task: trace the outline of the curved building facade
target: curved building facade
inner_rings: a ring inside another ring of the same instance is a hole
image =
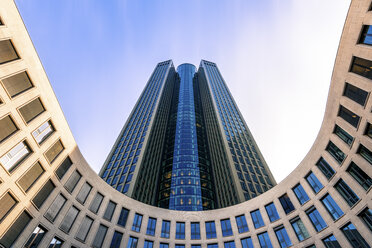
[[[335,62],[325,114],[321,129],[311,149],[295,170],[279,184],[254,198],[229,207],[205,211],[177,211],[151,206],[126,196],[103,180],[89,167],[78,148],[13,0],[1,0],[0,5],[0,222],[0,246],[9,247],[204,247],[372,247],[372,179],[372,122],[370,93],[372,89],[372,51],[371,47],[372,21],[371,1],[367,0],[352,0]],[[210,90],[213,101],[201,100],[204,107],[212,102],[223,115],[228,92],[218,74],[218,68],[212,63],[203,60],[199,69],[207,72],[198,74],[198,80],[207,80],[209,84],[200,84],[200,92]],[[148,84],[150,97],[146,105],[150,108],[142,113],[151,115],[151,108],[168,106],[175,87],[160,87],[170,82],[166,80],[158,84]],[[148,149],[157,150],[156,140],[167,135],[159,123],[152,127],[159,136],[147,137]],[[169,73],[176,77],[176,70],[169,66],[170,62],[164,62],[158,65],[159,69],[152,77],[161,77],[163,73]],[[141,159],[156,163],[163,158],[143,154]],[[153,92],[163,89],[168,96],[159,101]],[[219,113],[213,117],[227,126],[228,119]],[[136,175],[151,175],[151,165]],[[211,109],[203,108],[204,115],[214,115]],[[162,114],[168,116],[171,110],[165,108],[156,118]],[[207,128],[207,136],[213,135],[213,129]],[[141,131],[140,138],[146,128],[147,119]],[[228,141],[223,140],[225,146],[229,147]],[[141,102],[135,106],[141,108]]]

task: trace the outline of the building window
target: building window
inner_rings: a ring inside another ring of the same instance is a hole
[[[265,233],[258,234],[258,237],[261,248],[273,248],[272,244],[271,243],[269,236],[267,232],[263,232]]]
[[[206,235],[207,239],[217,238],[215,237],[217,237],[216,232],[215,222],[213,221],[208,221],[210,222],[205,222],[206,231]]]
[[[69,178],[67,182],[66,182],[64,186],[69,193],[72,193],[76,186],[80,180],[82,176],[81,175],[76,169]]]
[[[339,109],[338,115],[350,124],[356,128],[357,128],[359,123],[360,117],[351,111],[341,105]]]
[[[305,226],[302,221],[299,217],[293,218],[290,222],[295,232],[297,237],[300,242],[310,237],[310,236]]]
[[[45,201],[49,196],[52,192],[54,190],[55,186],[51,180],[49,179],[42,188],[36,195],[32,200],[32,201],[39,210]]]
[[[24,211],[21,214],[15,221],[2,237],[0,240],[0,244],[4,246],[5,247],[12,247],[14,243],[28,225],[32,218],[28,212]]]
[[[235,248],[235,242],[233,241],[227,241],[229,242],[224,242],[224,248]]]
[[[10,96],[12,98],[28,90],[33,87],[33,86],[27,72],[23,72],[19,73],[1,80],[3,84],[4,87]]]
[[[44,142],[47,138],[51,136],[51,135],[55,130],[51,122],[49,121],[47,121],[39,127],[39,128],[32,132],[32,135],[38,144],[40,144]]]
[[[309,200],[309,198],[307,194],[303,188],[301,184],[299,184],[292,189],[294,192],[301,205],[302,205]]]
[[[70,208],[64,217],[61,224],[59,228],[66,233],[69,233],[70,230],[75,221],[75,220],[78,215],[80,211],[80,210],[75,207],[76,206],[71,206]]]
[[[363,27],[362,31],[361,36],[358,43],[362,44],[371,45],[372,45],[372,26],[370,25],[363,25]]]
[[[196,240],[201,238],[200,233],[200,223],[198,222],[191,222],[191,239]]]
[[[295,210],[295,209],[290,199],[287,194],[285,194],[280,197],[279,196],[279,200],[286,214],[288,214],[293,211]]]
[[[308,216],[314,227],[318,232],[322,230],[327,227],[327,225],[323,218],[321,216],[317,209],[314,207],[312,207],[306,211],[306,213]]]
[[[366,129],[364,134],[368,136],[368,137],[372,139],[372,124],[367,122],[367,124]]]
[[[370,246],[368,244],[360,234],[352,223],[349,223],[343,227],[342,228],[341,230],[352,246],[352,247],[365,248],[370,248]]]
[[[367,60],[362,58],[357,57],[353,57],[353,59],[350,71],[357,74],[367,78],[370,79],[372,79],[372,72],[370,68],[372,67],[372,61]]]
[[[36,98],[19,109],[19,111],[23,118],[26,123],[29,123],[38,116],[46,110],[41,102],[40,98]]]
[[[45,212],[44,217],[50,221],[50,222],[54,222],[60,212],[65,204],[67,200],[62,194],[57,195],[57,196],[49,207],[47,211]]]
[[[7,40],[1,40],[0,43],[0,65],[5,63],[13,61],[19,59],[19,57],[11,41],[9,39]]]
[[[217,243],[212,243],[214,244],[207,244],[207,248],[219,248]]]
[[[142,221],[142,218],[143,216],[137,213],[136,212],[133,223],[132,228],[133,231],[140,232],[141,225]]]
[[[358,149],[358,153],[366,160],[372,165],[372,152],[365,147],[366,146],[360,145]]]
[[[110,248],[120,248],[121,241],[123,236],[123,233],[116,231],[115,230],[111,243]]]
[[[129,239],[127,246],[127,248],[136,248],[138,243],[138,238],[130,236]],[[161,245],[160,243],[160,247],[162,247]]]
[[[276,236],[281,247],[282,248],[286,248],[292,246],[292,243],[288,235],[286,230],[285,230],[284,226],[281,226],[274,229]]]
[[[327,146],[326,149],[335,159],[340,165],[344,160],[346,156],[334,143],[330,141]]]
[[[185,248],[185,245],[183,244],[177,244],[176,243],[175,248]]]
[[[362,106],[364,106],[368,96],[368,92],[365,91],[351,84],[347,83],[346,82],[343,95],[349,98]]]
[[[122,208],[121,211],[117,224],[118,225],[124,227],[126,226],[127,218],[128,220],[129,210],[125,208]]]
[[[93,213],[97,213],[100,207],[104,197],[101,193],[97,192],[95,196],[90,205],[89,210],[93,212]]]
[[[25,247],[38,247],[46,233],[47,233],[47,230],[43,227],[44,226],[38,225],[34,230],[27,242],[26,241]]]
[[[359,198],[353,191],[345,182],[343,179],[340,179],[334,186],[336,189],[349,205],[351,207],[356,204],[359,200]]]
[[[103,216],[103,218],[109,221],[111,221],[113,214],[115,210],[117,204],[111,201],[110,200],[106,208],[105,212]]]
[[[87,236],[89,232],[93,222],[93,219],[87,216],[86,215],[82,222],[80,226],[76,235],[76,239],[80,241],[85,242]]]
[[[61,248],[64,242],[60,239],[56,237],[54,237],[50,243],[48,247],[49,248]]]
[[[230,219],[226,219],[219,221],[221,222],[221,226],[223,238],[224,237],[233,235]]]
[[[340,218],[344,213],[338,205],[328,193],[321,199],[321,200],[323,204],[327,210],[330,214],[334,221]]]
[[[176,239],[185,239],[185,223],[183,222],[176,222]]]
[[[369,229],[371,232],[372,230],[372,210],[368,208],[365,209],[358,215],[366,225]]]
[[[59,180],[61,180],[66,173],[69,169],[71,167],[72,163],[71,159],[68,157],[66,157],[66,158],[57,169],[55,172]]]
[[[0,163],[10,172],[11,172],[19,166],[31,153],[32,152],[28,145],[26,141],[22,141],[24,142],[21,142],[13,148],[0,158]]]
[[[191,248],[201,248],[201,245],[199,244],[195,244],[197,245],[191,245]]]
[[[15,133],[19,130],[17,126],[15,124],[13,120],[10,115],[8,115],[6,116],[0,120],[0,143],[2,142]]]
[[[159,248],[169,248],[169,244],[167,243],[160,243],[160,244]]]
[[[334,236],[335,235],[331,235],[327,237],[322,240],[322,241],[326,248],[342,248]]]
[[[337,125],[335,125],[334,132],[336,135],[348,145],[351,146],[353,142],[354,138],[348,133],[340,127]]]
[[[235,217],[236,219],[236,221],[239,233],[249,232],[247,231],[249,231],[245,216],[246,215],[243,215]]]
[[[7,215],[11,212],[13,208],[17,205],[18,201],[8,192],[0,199],[0,207],[1,205],[0,212],[0,223],[4,220]]]
[[[37,181],[45,171],[39,162],[36,162],[18,181],[19,186],[21,187],[24,192],[28,192],[31,188]]]
[[[81,188],[77,196],[76,195],[76,200],[83,205],[84,205],[85,202],[87,198],[91,191],[92,187],[89,183],[85,182]]]
[[[149,217],[148,222],[148,224],[146,234],[149,235],[153,236],[155,235],[156,225],[156,218]]]
[[[97,248],[101,248],[105,238],[108,229],[109,228],[103,225],[101,223],[94,238],[92,245],[92,247]]]
[[[251,212],[251,216],[254,226],[256,229],[261,227],[265,225],[261,215],[259,209],[256,210]]]
[[[316,164],[319,169],[329,181],[333,176],[335,173],[335,171],[333,169],[327,162],[323,157],[321,157]]]
[[[55,159],[61,154],[64,149],[64,147],[61,141],[59,139],[55,144],[50,147],[45,154],[46,158],[51,165]]]
[[[372,186],[372,179],[361,169],[353,162],[351,162],[349,168],[348,166],[347,171],[366,191]]]
[[[323,187],[323,186],[319,180],[318,179],[313,172],[311,172],[306,176],[305,180],[306,178],[306,180],[309,184],[315,193],[318,193]]]
[[[280,218],[274,203],[272,201],[271,203],[265,206],[266,211],[271,222],[273,222],[279,219]]]
[[[170,238],[170,221],[164,220],[162,222],[161,237],[164,238]]]
[[[145,240],[144,244],[144,248],[153,248],[153,241]]]
[[[253,243],[251,237],[249,237],[241,239],[241,244],[242,248],[254,248]]]

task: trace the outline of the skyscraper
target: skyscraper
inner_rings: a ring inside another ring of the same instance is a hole
[[[194,211],[224,207],[250,199],[272,188],[276,183],[245,122],[215,63],[202,60],[198,70],[191,64],[182,64],[175,70],[172,60],[168,60],[157,65],[114,145],[100,172],[101,177],[120,192],[146,203],[169,209]]]

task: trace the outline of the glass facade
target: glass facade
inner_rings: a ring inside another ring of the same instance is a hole
[[[202,60],[201,65],[205,71],[206,76],[209,82],[212,95],[217,106],[217,111],[222,125],[224,129],[224,136],[228,143],[231,154],[234,164],[233,170],[235,170],[238,175],[240,181],[238,187],[241,186],[246,201],[273,187],[274,183],[263,158],[259,151],[257,146],[236,105],[218,69],[215,63]]]
[[[193,64],[182,64],[175,70],[171,60],[158,64],[148,82],[99,174],[106,182],[119,191],[142,202],[160,207],[174,210],[199,211],[229,206],[252,198],[272,188],[276,183],[269,170],[222,77],[214,63],[202,60],[198,72]],[[150,193],[147,188],[154,188]]]
[[[191,211],[203,210],[201,193],[198,152],[194,101],[193,84],[193,77],[196,71],[195,66],[188,64],[184,64],[179,66],[177,70],[180,78],[176,127],[176,131],[174,145],[170,200],[169,201],[169,209]]]
[[[123,193],[127,193],[132,183],[133,174],[136,169],[137,162],[142,150],[144,139],[148,134],[149,124],[153,117],[156,103],[160,95],[161,90],[164,83],[167,72],[172,63],[171,61],[166,61],[158,64],[135,107],[132,112],[130,117],[118,138],[110,154],[101,170],[100,175],[106,182],[119,191]]]

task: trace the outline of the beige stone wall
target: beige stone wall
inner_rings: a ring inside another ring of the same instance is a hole
[[[0,144],[0,158],[22,140],[26,140],[33,152],[11,174],[0,164],[0,202],[3,195],[10,192],[18,202],[5,218],[0,222],[0,241],[23,210],[31,214],[33,219],[15,242],[13,247],[22,247],[29,238],[36,226],[40,224],[48,230],[39,247],[46,247],[55,235],[64,241],[63,247],[90,247],[95,237],[98,226],[102,224],[109,227],[102,247],[109,247],[115,230],[124,234],[120,247],[126,247],[130,235],[139,239],[138,247],[143,247],[144,239],[154,241],[154,247],[159,247],[160,242],[169,243],[171,248],[176,244],[185,244],[187,248],[192,244],[200,244],[204,247],[211,243],[218,243],[221,248],[225,241],[235,240],[236,247],[241,247],[240,238],[251,237],[255,247],[260,247],[257,235],[267,231],[274,247],[280,247],[273,228],[284,225],[294,247],[306,247],[314,243],[318,247],[324,247],[321,240],[332,233],[343,247],[351,247],[340,229],[348,222],[352,222],[367,242],[372,246],[372,233],[357,215],[367,207],[372,208],[371,190],[366,191],[345,171],[352,160],[372,178],[371,165],[356,152],[360,143],[372,151],[372,140],[363,133],[368,122],[372,122],[372,102],[369,98],[364,107],[343,96],[344,84],[348,82],[371,93],[372,87],[371,80],[348,71],[354,55],[372,61],[372,50],[370,46],[357,44],[363,23],[372,25],[372,12],[368,11],[370,0],[353,0],[346,21],[335,63],[325,114],[321,129],[310,151],[296,169],[286,178],[272,189],[253,199],[231,207],[208,211],[190,212],[166,210],[144,204],[127,197],[106,184],[89,166],[80,152],[73,137],[39,59],[13,0],[0,0],[0,16],[5,25],[0,26],[0,40],[11,39],[19,55],[20,59],[0,65],[0,80],[21,71],[26,70],[35,87],[11,99],[4,88],[0,85],[0,97],[3,102],[0,106],[0,119],[10,113],[19,130]],[[27,193],[23,192],[16,181],[38,160],[46,171]],[[47,110],[26,125],[20,114],[19,108],[39,96]],[[361,199],[351,208],[334,188],[335,184],[341,177]],[[47,120],[51,120],[57,130],[43,143],[38,146],[31,133]],[[31,201],[49,177],[57,187],[38,210]],[[68,200],[52,224],[43,215],[55,198],[61,192]],[[328,191],[345,214],[334,222],[320,200]],[[71,205],[75,206],[81,211],[68,234],[59,229],[60,223]],[[305,212],[310,206],[315,206],[329,227],[316,232]],[[291,226],[289,220],[299,215],[311,236],[306,240],[299,242]],[[341,118],[337,116],[340,104],[362,117],[357,129],[353,127]],[[86,241],[82,243],[75,239],[76,233],[85,215],[95,219]],[[59,138],[66,149],[50,165],[45,157],[45,153]],[[315,165],[321,156],[327,160],[337,173],[328,181]],[[348,156],[340,166],[325,149],[330,140]],[[355,138],[350,148],[332,132],[336,123]],[[315,195],[304,178],[311,170],[325,187]],[[61,181],[55,176],[55,171],[68,155],[74,163]],[[83,175],[71,195],[63,186],[76,169]],[[92,213],[88,208],[97,190],[106,196],[97,214]],[[94,187],[83,205],[76,200],[76,196],[86,180]],[[297,210],[285,215],[278,198],[286,192]],[[301,206],[292,190],[300,182],[311,199]],[[281,218],[270,224],[264,206],[273,201]],[[266,226],[255,229],[250,216],[250,212],[259,208]],[[235,217],[243,214],[247,217],[249,232],[238,234]],[[217,239],[206,239],[205,221],[216,220]],[[222,237],[220,220],[230,218],[234,235],[229,237]],[[109,199],[118,203],[111,222],[102,218]],[[201,222],[201,240],[190,240],[190,222]],[[186,222],[186,240],[175,240],[176,221]],[[130,210],[129,218],[125,228],[116,225],[122,206]],[[153,236],[145,235],[149,216],[157,219],[156,234]],[[171,220],[170,239],[160,237],[162,220]],[[141,231],[135,232],[131,230],[135,212],[143,215]]]

